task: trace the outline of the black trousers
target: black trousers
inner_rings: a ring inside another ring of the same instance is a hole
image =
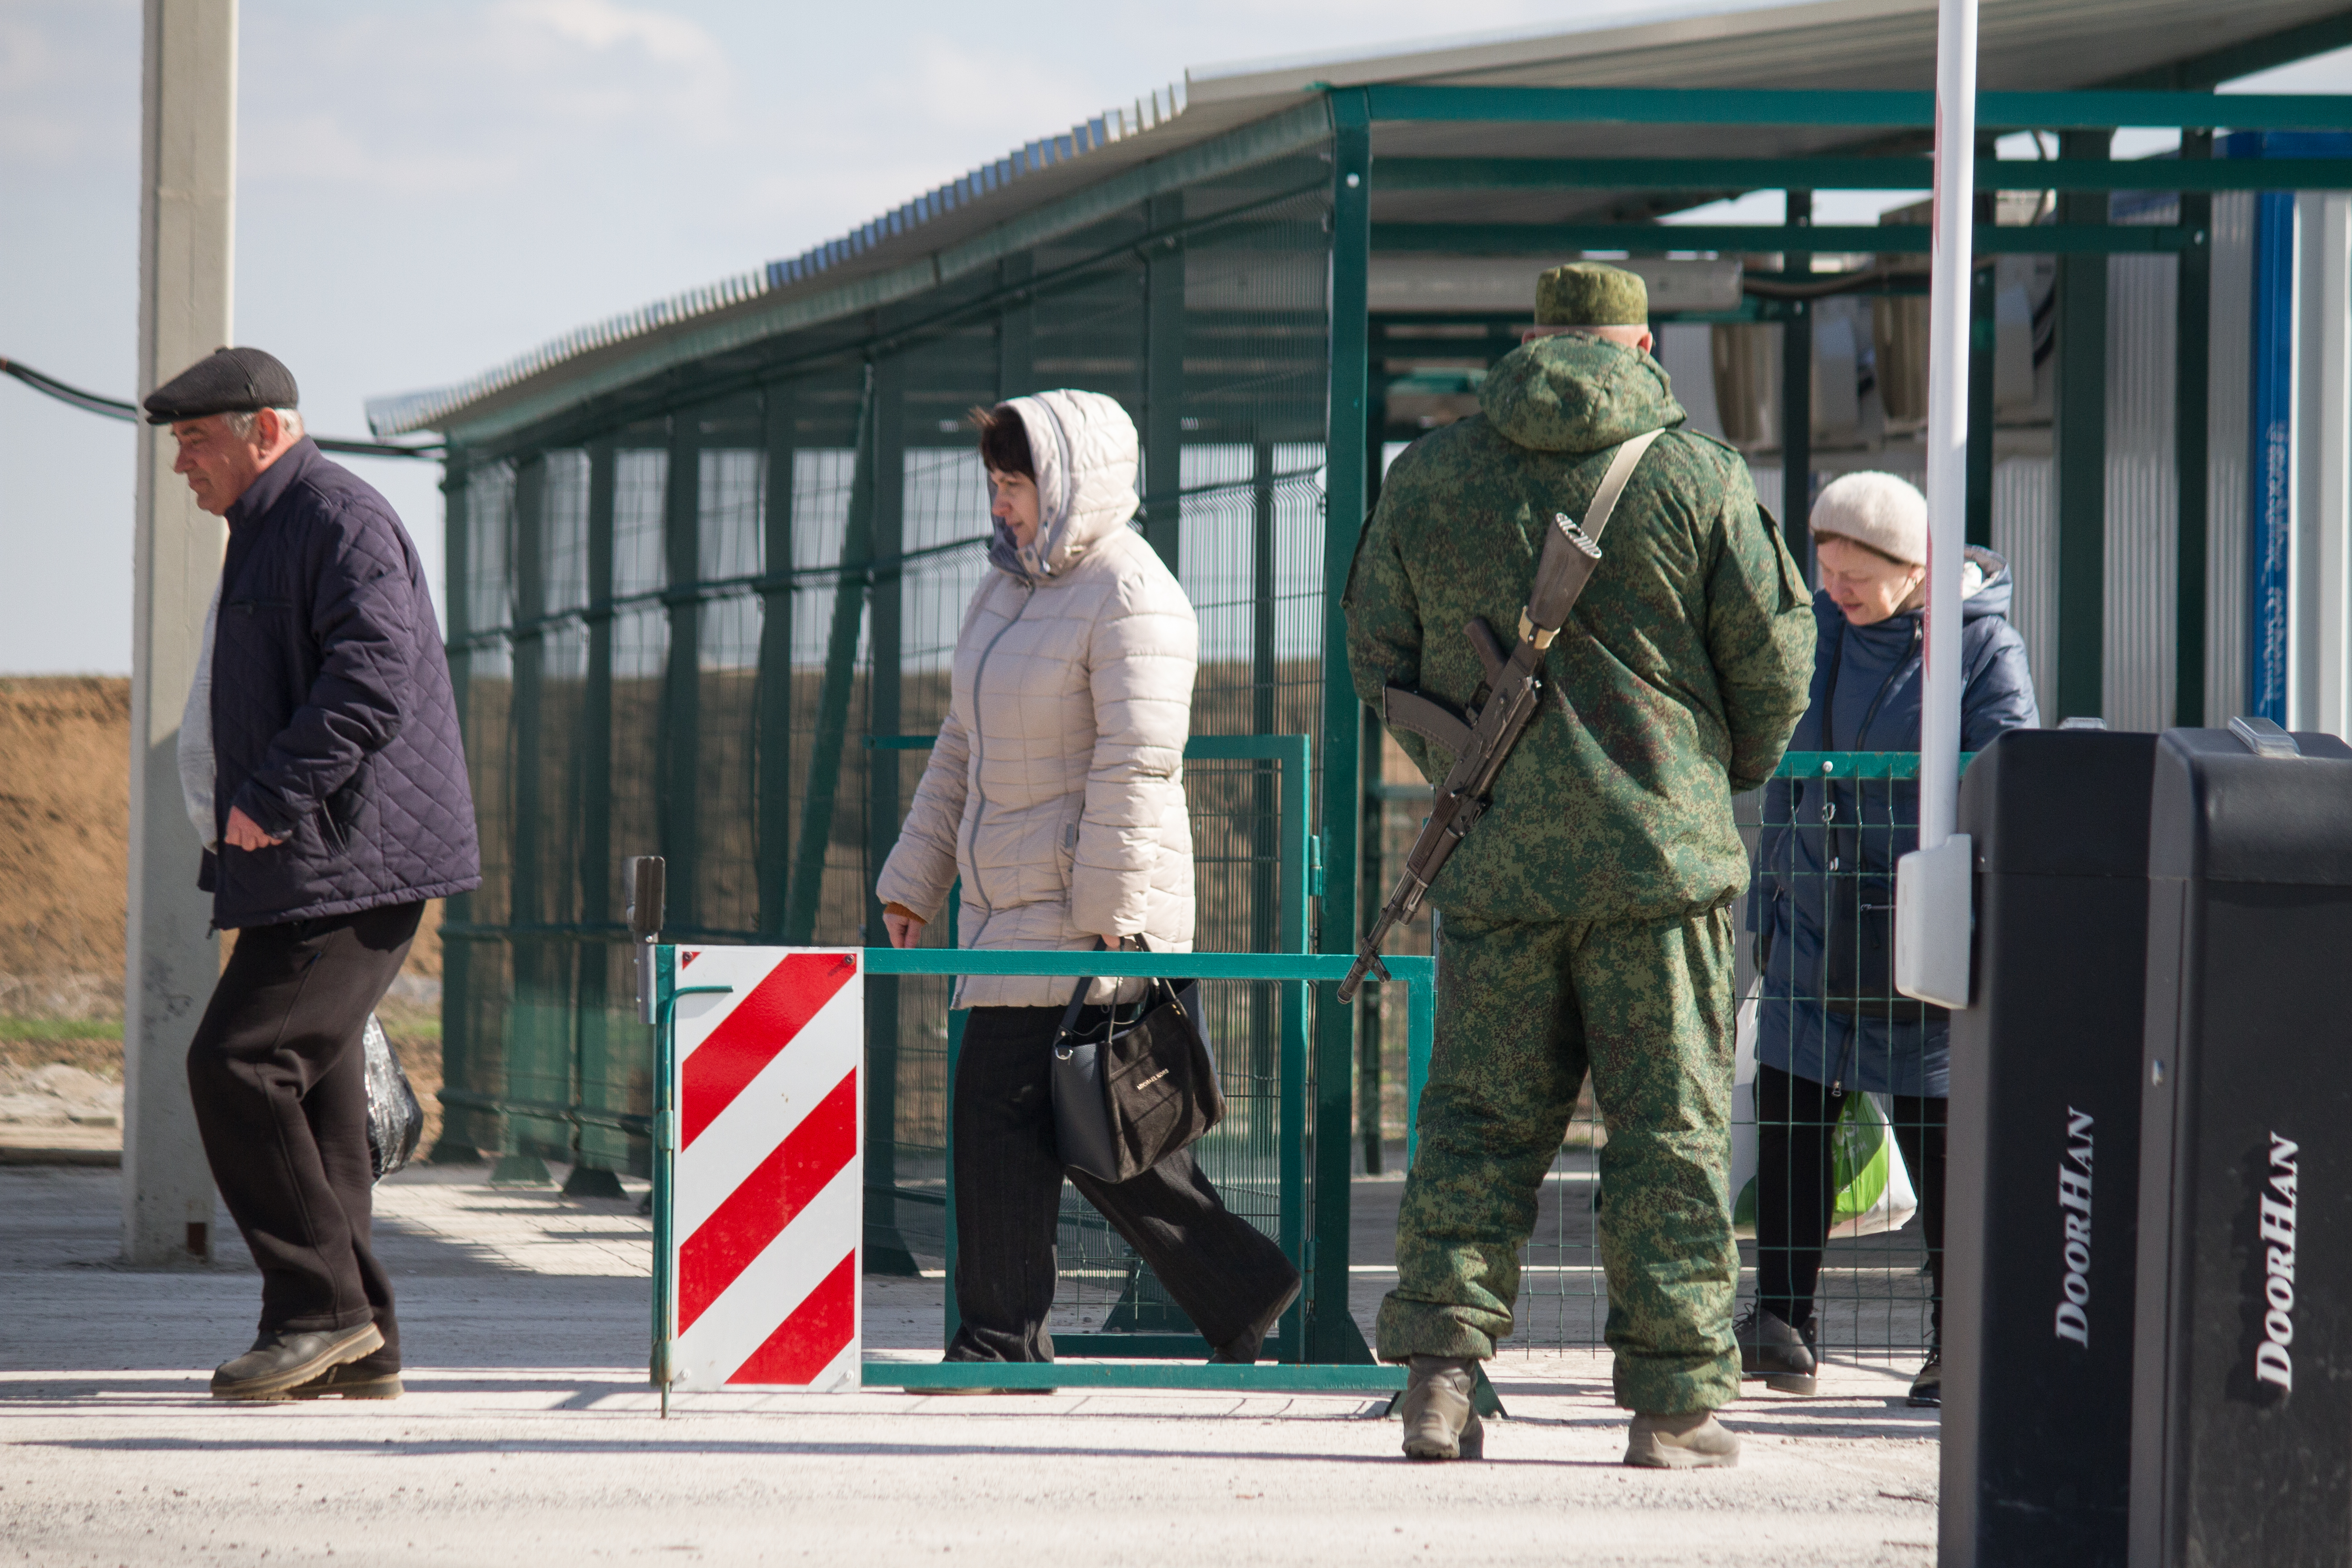
[[[1845,1099],[1821,1083],[1759,1063],[1755,1085],[1759,1148],[1757,1262],[1759,1303],[1794,1327],[1802,1327],[1812,1319],[1813,1298],[1834,1198],[1832,1138]],[[1932,1322],[1939,1347],[1943,1279],[1948,1100],[1893,1095],[1891,1119],[1896,1142],[1916,1190],[1933,1286]]]
[[[1063,1165],[1056,1152],[1050,1081],[1050,1052],[1064,1009],[1057,1007],[978,1007],[967,1018],[953,1092],[958,1254],[955,1280],[961,1325],[946,1352],[948,1361],[1050,1362],[1055,1352],[1045,1324],[1055,1294],[1060,1192],[1065,1174],[1141,1256],[1211,1346],[1222,1346],[1256,1324],[1299,1279],[1276,1243],[1229,1210],[1187,1149],[1124,1184],[1108,1184]]]
[[[370,1247],[373,1173],[368,1147],[362,1039],[365,1021],[398,973],[418,928],[422,902],[241,931],[190,1047],[188,1069],[194,1110],[214,1178],[263,1276],[262,1331],[339,1331],[375,1321],[386,1342],[365,1364],[384,1371],[399,1367],[398,1341],[389,1279]]]

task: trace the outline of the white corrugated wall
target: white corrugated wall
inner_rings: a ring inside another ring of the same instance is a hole
[[[2110,258],[2103,717],[2116,729],[2163,729],[2173,721],[2179,516],[2174,448],[2177,264],[2171,257],[2120,256]],[[2245,707],[2244,612],[2253,196],[2239,192],[2217,196],[2214,214],[2209,383],[2206,712],[2208,724],[2219,724]],[[2010,559],[2018,582],[2014,618],[2025,638],[2045,721],[2055,723],[2057,542],[2053,464],[2047,457],[2017,457],[2001,461],[1995,475],[1994,547]],[[2176,202],[2139,207],[2124,221],[2169,224],[2177,219]]]

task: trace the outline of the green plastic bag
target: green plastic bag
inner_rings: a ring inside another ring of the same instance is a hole
[[[1849,1092],[1832,1142],[1832,1174],[1835,1194],[1829,1237],[1832,1239],[1900,1229],[1916,1211],[1916,1198],[1898,1146],[1874,1095]],[[1742,1188],[1734,1205],[1735,1234],[1750,1239],[1756,1235],[1759,1183],[1752,1177]]]

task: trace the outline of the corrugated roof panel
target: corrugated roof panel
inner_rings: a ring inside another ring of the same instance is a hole
[[[1926,87],[1932,85],[1936,0],[1814,0],[1813,4],[1686,16],[1519,38],[1362,54],[1340,60],[1208,68],[1125,110],[1108,110],[1057,135],[1029,142],[843,236],[716,285],[577,330],[455,386],[370,400],[369,423],[379,437],[441,426],[460,411],[595,352],[772,291],[820,290],[916,263],[1089,183],[1080,171],[1054,174],[1076,159],[1114,149],[1120,167],[1190,145],[1295,106],[1313,84],[1381,81],[1513,85],[1730,85]],[[1987,89],[2060,89],[2095,85],[2342,14],[2338,0],[1984,0],[1980,18],[1980,80]],[[1672,128],[1523,127],[1517,153],[1610,150],[1600,144],[1629,138],[1653,153],[1675,151]],[[1381,132],[1382,155],[1481,151],[1482,127],[1419,123]],[[1814,132],[1758,152],[1803,152],[1837,133]],[[1154,139],[1131,152],[1124,146],[1141,134]],[[924,231],[945,219],[937,239]]]

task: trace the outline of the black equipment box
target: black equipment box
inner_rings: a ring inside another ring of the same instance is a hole
[[[1953,1566],[2119,1568],[2126,1555],[2137,1184],[2146,962],[2150,785],[2158,739],[2154,734],[2079,731],[2011,731],[1974,760],[1961,782],[1958,818],[1976,866],[1972,1005],[1952,1013],[1939,1562]]]
[[[2152,803],[2129,1552],[2132,1568],[2236,1564],[2310,1567],[2352,1563],[2352,750],[2332,735],[2287,735],[2264,722],[2240,721],[2228,731],[2169,731],[2158,748]]]

